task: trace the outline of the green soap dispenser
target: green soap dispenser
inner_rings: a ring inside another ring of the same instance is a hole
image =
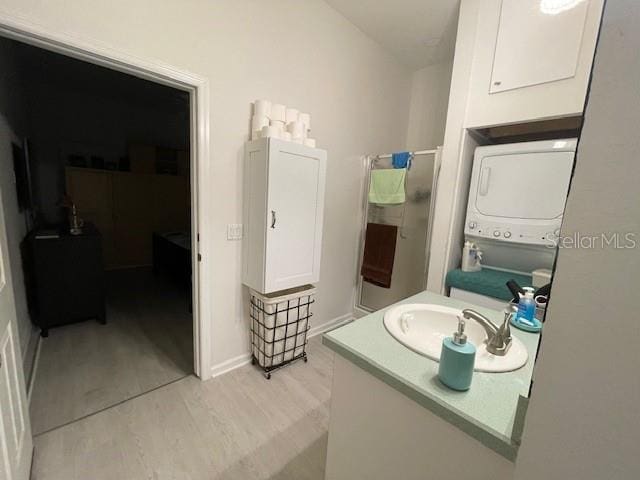
[[[453,333],[453,337],[448,337],[443,340],[442,348],[438,373],[439,378],[442,383],[452,389],[462,391],[468,390],[471,384],[475,360],[476,348],[473,344],[467,341],[467,337],[464,332],[465,322],[463,318],[459,316],[458,321],[458,330]]]

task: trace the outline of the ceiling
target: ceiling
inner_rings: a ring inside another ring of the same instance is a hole
[[[453,59],[459,0],[324,0],[371,38],[409,67],[419,69],[429,65]]]

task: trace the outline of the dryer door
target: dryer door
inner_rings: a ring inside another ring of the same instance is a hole
[[[524,219],[549,220],[559,217],[563,214],[573,164],[574,152],[545,152],[486,156],[482,158],[475,200],[475,205],[480,214],[496,217]]]

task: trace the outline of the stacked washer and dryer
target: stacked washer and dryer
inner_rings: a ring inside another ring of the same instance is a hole
[[[572,172],[577,142],[574,138],[477,147],[475,151],[465,225],[465,241],[473,242],[482,253],[482,269],[491,269],[529,276],[537,269],[553,269],[564,209]],[[451,288],[451,297],[470,299],[458,288]]]

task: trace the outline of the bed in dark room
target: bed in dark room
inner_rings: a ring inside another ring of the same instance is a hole
[[[175,282],[188,288],[189,296],[191,300],[191,281],[192,267],[191,244],[191,236],[189,232],[183,231],[171,231],[169,232],[153,232],[152,248],[153,270],[154,274],[163,274],[173,279]],[[191,301],[189,301],[190,309],[191,311]]]

